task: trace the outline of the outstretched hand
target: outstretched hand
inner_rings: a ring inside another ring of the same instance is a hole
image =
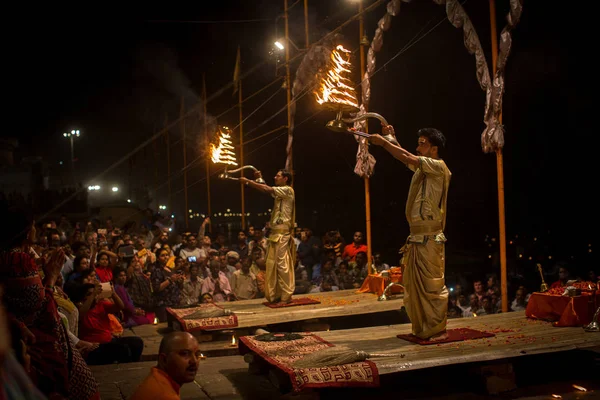
[[[257,179],[262,178],[262,174],[261,171],[255,171],[254,174],[255,180],[259,180]]]
[[[392,125],[386,125],[382,124],[382,134],[385,135],[390,135],[395,136],[395,131]]]
[[[386,138],[385,140],[381,135],[375,134],[371,134],[368,139],[369,141],[369,143],[381,146],[384,146],[386,142]]]

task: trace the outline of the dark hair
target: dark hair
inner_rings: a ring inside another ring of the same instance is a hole
[[[102,256],[106,256],[107,257],[109,262],[110,262],[110,255],[105,251],[100,251],[98,254],[97,258],[98,262]]]
[[[446,139],[442,132],[434,128],[423,128],[418,131],[418,136],[420,137],[422,136],[428,139],[432,146],[438,146],[438,154],[442,152],[440,151],[445,148]]]
[[[292,185],[293,178],[292,173],[285,169],[281,169],[277,172],[281,172],[282,176],[285,178],[287,178],[287,185]]]
[[[73,262],[73,267],[74,271],[77,271],[81,264],[82,260],[88,258],[89,260],[89,257],[85,256],[76,256]]]
[[[89,289],[95,289],[95,285],[90,283],[86,284],[80,284],[70,285],[64,289],[67,289],[66,293],[72,302],[76,304],[82,301],[86,298]]]
[[[79,251],[82,247],[86,248],[90,248],[89,247],[85,242],[81,241],[76,241],[78,242],[74,242],[71,246],[71,248],[74,253],[78,253]]]
[[[84,279],[88,278],[90,275],[94,275],[96,274],[95,269],[94,269],[90,267],[90,268],[81,272],[77,277],[72,280],[70,280],[66,283],[71,283],[82,284]]]
[[[121,272],[125,272],[127,275],[127,273],[126,269],[121,266],[118,266],[113,269],[113,280],[116,280],[120,274]]]
[[[3,229],[0,233],[0,245],[4,250],[8,250],[14,247],[21,246],[26,239],[31,227],[32,219],[27,211],[21,208],[15,207],[11,207],[4,209],[2,217],[3,224],[9,229]]]

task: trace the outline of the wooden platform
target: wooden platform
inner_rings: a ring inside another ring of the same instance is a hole
[[[266,326],[311,319],[326,318],[375,313],[398,310],[403,306],[402,295],[395,296],[386,301],[378,301],[378,295],[370,293],[356,293],[356,288],[348,290],[336,291],[313,294],[296,295],[293,297],[307,297],[321,301],[321,304],[308,305],[280,308],[270,308],[264,305],[265,299],[259,299],[218,303],[225,308],[234,311],[254,312],[256,314],[238,314],[238,325],[235,329]]]
[[[554,327],[551,323],[527,318],[524,311],[497,314],[471,318],[450,319],[448,325],[448,329],[465,327],[495,333],[496,337],[458,342],[428,345],[420,345],[397,338],[396,334],[410,334],[412,325],[406,324],[322,332],[316,334],[334,345],[367,352],[399,354],[397,356],[373,358],[380,375],[455,364],[506,359],[530,355],[565,351],[579,349],[600,349],[600,334],[587,332],[580,327]]]
[[[386,301],[378,301],[376,294],[364,293],[356,293],[355,289],[314,294],[299,295],[295,297],[309,297],[320,300],[320,304],[272,309],[262,304],[266,299],[260,299],[219,303],[222,307],[237,311],[252,311],[256,314],[238,314],[238,327],[221,332],[217,331],[209,332],[192,332],[201,341],[201,349],[208,356],[229,356],[239,354],[237,347],[228,346],[233,335],[237,337],[252,334],[256,328],[262,327],[270,329],[282,324],[293,322],[328,318],[345,317],[355,315],[381,313],[400,310],[403,305],[402,295],[395,296]],[[124,335],[141,337],[144,341],[143,361],[153,361],[157,359],[159,345],[164,333],[170,331],[166,323],[160,323],[156,325],[144,325],[125,330]],[[315,331],[326,330],[317,328],[317,324],[307,324],[302,325],[307,330]]]

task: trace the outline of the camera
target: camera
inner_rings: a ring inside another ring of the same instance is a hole
[[[187,257],[188,262],[196,262],[197,260],[196,256],[191,256]]]

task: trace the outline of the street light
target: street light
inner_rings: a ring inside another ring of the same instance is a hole
[[[118,192],[119,190],[119,188],[115,186],[113,187],[112,188],[112,192]]]
[[[75,179],[74,166],[74,137],[80,137],[80,131],[78,130],[71,130],[71,132],[67,132],[63,133],[63,136],[70,139],[70,146],[71,164],[71,168],[72,176],[74,183],[76,183]]]
[[[293,39],[280,38],[274,42],[274,45],[280,50],[284,50],[285,48],[285,43],[287,42],[291,44],[297,51],[301,51],[297,45],[291,40]]]

